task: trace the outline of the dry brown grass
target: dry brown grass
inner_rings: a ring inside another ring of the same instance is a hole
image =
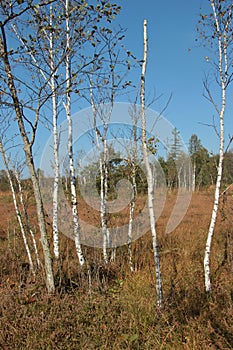
[[[204,291],[203,266],[203,256],[213,200],[213,192],[195,193],[188,211],[184,219],[174,232],[168,235],[164,235],[164,229],[175,199],[175,195],[169,195],[166,206],[157,224],[163,279],[164,307],[162,311],[156,308],[155,277],[150,232],[133,244],[134,259],[138,269],[133,274],[129,272],[126,246],[118,249],[116,262],[107,266],[102,265],[101,249],[84,248],[89,261],[89,267],[79,268],[72,241],[62,235],[62,252],[61,267],[55,266],[57,290],[55,297],[46,295],[42,272],[34,279],[29,275],[25,252],[13,217],[6,217],[7,209],[11,206],[9,202],[5,204],[3,233],[8,231],[8,235],[2,235],[0,242],[0,254],[1,258],[0,273],[1,282],[0,289],[0,348],[5,349],[147,349],[183,349],[187,350],[196,349],[233,349],[233,240],[232,217],[233,199],[231,194],[221,200],[221,208],[213,243],[213,252],[211,262],[213,290],[211,296],[207,296]]]

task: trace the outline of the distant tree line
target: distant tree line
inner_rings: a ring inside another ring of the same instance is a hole
[[[206,189],[215,184],[217,175],[217,167],[219,156],[218,154],[212,154],[202,145],[200,140],[196,134],[193,134],[189,141],[189,154],[191,158],[193,169],[193,175],[192,184],[193,190],[201,190]],[[173,135],[174,137],[173,142],[170,147],[170,151],[166,157],[160,156],[157,158],[164,174],[166,181],[167,189],[176,189],[179,185],[178,177],[179,168],[177,168],[177,163],[179,166],[179,158],[182,159],[184,155],[181,149],[181,145],[179,133],[175,128]],[[115,152],[112,147],[109,151],[111,160],[108,162],[109,184],[108,182],[109,195],[111,199],[114,199],[116,193],[115,189],[118,182],[123,179],[127,179],[131,181],[132,164],[130,159],[121,159],[119,152]],[[98,192],[100,189],[100,178],[98,162],[94,162],[85,166],[79,176],[79,182],[85,185],[85,189],[87,192],[89,188],[95,180]],[[232,149],[225,153],[223,171],[223,178],[222,187],[227,186],[233,183],[233,151]],[[140,194],[145,194],[147,191],[147,180],[140,163],[136,165],[135,173],[136,177],[137,193]],[[0,191],[5,192],[10,190],[9,184],[6,172],[5,170],[0,170]],[[29,190],[30,186],[30,181],[27,179],[22,181]],[[15,181],[14,176],[12,171],[12,177]],[[65,179],[63,179],[64,185],[65,187]],[[69,187],[65,189],[69,192]]]
[[[215,184],[217,176],[217,167],[219,156],[218,154],[212,154],[204,147],[196,134],[193,134],[189,140],[188,150],[192,165],[192,179],[189,181],[193,191],[197,191],[206,189]],[[182,145],[180,135],[175,127],[173,134],[173,139],[169,148],[170,150],[166,156],[158,156],[158,162],[164,174],[167,188],[171,190],[179,187],[179,169],[182,165],[187,154],[182,151]],[[108,192],[111,199],[115,198],[116,193],[115,189],[118,182],[123,179],[127,179],[132,182],[131,171],[132,173],[132,162],[128,159],[122,159],[117,151],[116,153],[113,148],[109,149],[110,160],[108,163],[108,171],[109,177],[108,188]],[[79,175],[79,182],[85,187],[85,191],[88,192],[94,181],[98,192],[100,191],[100,178],[98,161],[88,164]],[[233,149],[225,153],[223,172],[223,178],[222,187],[227,186],[233,182]],[[139,194],[146,194],[147,190],[147,181],[142,165],[139,160],[135,169],[137,192]],[[156,176],[156,169],[155,171],[155,178]]]

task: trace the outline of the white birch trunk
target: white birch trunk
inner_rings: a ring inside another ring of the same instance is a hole
[[[32,150],[32,146],[34,141],[35,133],[34,129],[32,139],[30,142],[25,128],[22,113],[19,101],[9,60],[8,55],[7,43],[4,29],[2,26],[2,36],[0,39],[0,48],[3,55],[3,59],[4,67],[7,77],[7,81],[13,104],[20,133],[24,146],[24,150],[28,168],[29,170],[34,192],[37,210],[38,222],[40,230],[45,265],[46,285],[48,293],[54,293],[55,289],[51,255],[48,240],[45,220],[43,204],[39,183],[36,173],[33,156]],[[38,114],[35,119],[38,121]]]
[[[102,163],[101,154],[100,156],[99,167],[100,171],[101,181],[100,195],[101,205],[101,221],[103,240],[103,254],[104,262],[107,263],[108,263],[107,244],[107,231],[106,214],[106,210],[105,193],[104,189],[105,189],[104,170],[104,165],[103,167],[104,161]]]
[[[106,262],[108,262],[107,247],[110,248],[111,250],[111,254],[110,261],[114,262],[116,257],[116,247],[112,247],[112,239],[110,231],[108,228],[107,212],[108,212],[107,208],[108,192],[108,156],[107,139],[107,130],[108,126],[106,125],[105,124],[104,140],[103,145],[104,143],[104,162],[103,181],[104,179],[103,185],[104,189],[103,193],[104,195],[104,199],[103,204],[104,202],[103,210],[104,222],[103,220],[104,226],[104,232],[106,232],[106,242],[107,248],[106,246],[105,249],[107,259]]]
[[[33,246],[36,259],[37,266],[39,269],[41,265],[38,252],[36,240],[32,230],[30,226],[28,215],[26,208],[24,204],[23,193],[20,177],[16,169],[15,169],[14,173],[18,184],[19,194],[20,202],[24,215],[27,231],[31,236]]]
[[[28,258],[30,269],[34,276],[35,276],[35,271],[30,250],[28,243],[24,226],[19,208],[15,190],[12,179],[9,169],[6,157],[5,151],[3,147],[1,140],[0,142],[0,151],[2,155],[4,165],[5,165],[6,172],[8,179],[12,195],[14,205],[17,218],[19,225],[25,248]]]
[[[192,175],[192,191],[195,192],[196,188],[196,162],[194,158],[193,170]]]
[[[215,227],[219,204],[220,190],[221,183],[222,177],[223,164],[224,154],[224,119],[226,104],[226,94],[228,66],[228,59],[226,50],[227,48],[226,36],[222,44],[222,39],[220,33],[219,22],[216,13],[215,5],[213,0],[211,0],[211,4],[213,11],[217,32],[219,34],[218,39],[218,46],[219,64],[218,68],[221,85],[221,109],[219,114],[220,136],[219,159],[216,185],[215,189],[214,204],[212,212],[211,220],[209,228],[205,251],[204,262],[205,286],[206,292],[211,292],[210,267],[210,257],[212,241],[213,236]]]
[[[104,149],[103,174],[103,193],[104,197],[103,206],[103,210],[104,222],[103,220],[104,226],[104,232],[106,232],[106,246],[107,246],[110,248],[112,248],[111,240],[111,236],[107,225],[107,208],[108,188],[108,170],[107,166],[108,158],[107,139],[106,141],[107,133],[107,128],[108,127],[104,126],[105,130],[104,132],[104,136],[103,145]],[[107,254],[107,247],[106,247],[105,248]],[[108,261],[108,256],[107,258],[107,263]]]
[[[77,200],[76,187],[75,174],[73,154],[73,131],[71,113],[71,87],[70,64],[70,39],[69,16],[69,0],[66,0],[65,7],[66,5],[66,58],[65,62],[66,68],[66,102],[65,107],[66,111],[66,115],[68,123],[68,151],[70,174],[71,198],[72,211],[73,217],[73,231],[77,255],[79,260],[81,267],[85,262],[81,246],[80,239],[80,229],[78,213],[77,206]]]
[[[55,72],[54,70],[55,68],[53,56],[53,34],[51,31],[48,35],[45,29],[43,29],[44,35],[48,38],[49,44],[49,52],[50,72],[50,76],[51,76],[49,84],[51,88],[52,94],[53,125],[54,145],[54,178],[53,201],[53,236],[54,254],[56,259],[60,258],[59,257],[59,247],[58,224],[58,190],[59,172],[58,149],[57,119],[57,104],[55,90],[55,77],[54,79]],[[35,57],[25,42],[20,35],[16,27],[13,23],[11,26],[17,37],[21,43],[28,51],[32,59],[44,80],[47,81],[47,78],[44,72],[39,65]],[[52,17],[52,3],[50,6],[50,22],[51,28],[53,24]],[[33,238],[33,232],[31,232],[32,236]]]
[[[147,148],[146,137],[146,127],[145,104],[145,78],[147,59],[147,22],[148,21],[144,20],[144,54],[142,67],[141,78],[141,84],[140,99],[141,107],[142,129],[142,142],[144,158],[146,168],[148,189],[148,203],[150,219],[150,223],[152,235],[152,240],[154,255],[155,266],[156,272],[156,283],[157,301],[157,305],[160,309],[162,306],[162,279],[160,267],[160,262],[159,253],[155,223],[154,204],[154,196],[153,179],[151,167],[149,161]]]
[[[51,76],[50,83],[52,94],[52,100],[53,122],[53,141],[54,163],[54,174],[53,197],[53,245],[54,255],[56,259],[59,259],[59,243],[58,220],[58,197],[59,175],[59,153],[58,155],[59,149],[58,141],[57,120],[57,101],[55,89],[55,68],[53,52],[54,48],[53,41],[53,32],[50,32],[49,37],[49,52],[50,58],[49,56],[50,66],[50,74]],[[50,8],[50,22],[51,28],[53,25],[53,6],[51,3]]]
[[[128,245],[129,265],[130,271],[133,272],[134,270],[132,255],[132,229],[134,216],[135,202],[137,193],[136,178],[136,169],[135,165],[137,149],[137,122],[135,112],[134,114],[134,118],[133,139],[133,144],[132,165],[132,177],[133,190],[132,197],[130,201],[130,213],[129,217],[128,238]]]
[[[36,258],[37,267],[39,268],[41,267],[41,263],[39,257],[37,246],[36,240],[33,232],[31,228],[30,231],[29,230],[31,236],[34,250]]]
[[[97,127],[97,109],[94,101],[92,89],[92,82],[90,85],[90,97],[94,120],[93,121],[95,131],[96,141],[96,145],[98,150],[99,156],[99,160],[100,182],[100,212],[101,224],[103,240],[103,258],[105,263],[108,263],[107,244],[107,233],[106,212],[106,206],[105,185],[105,178],[104,180],[105,172],[104,166],[105,158],[105,145],[104,148],[104,158],[102,161],[101,154],[101,149],[100,145],[99,140],[100,139],[103,145],[105,144],[103,136],[100,133]]]
[[[133,182],[133,192],[132,197],[130,203],[130,213],[129,218],[128,237],[128,247],[129,263],[129,267],[131,272],[135,271],[134,270],[132,256],[132,228],[134,216],[135,203],[136,193],[136,188],[135,173],[135,169],[133,168],[132,180]],[[133,166],[134,168],[134,165]]]

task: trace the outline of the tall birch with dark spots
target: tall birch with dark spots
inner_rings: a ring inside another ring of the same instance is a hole
[[[142,143],[144,159],[146,169],[146,173],[148,189],[148,206],[149,210],[150,222],[152,237],[153,249],[156,274],[156,283],[157,301],[157,305],[160,309],[163,303],[162,298],[162,278],[160,266],[160,261],[158,243],[156,228],[155,224],[154,199],[154,184],[151,166],[149,161],[149,157],[147,144],[146,129],[146,117],[145,94],[146,66],[147,64],[147,49],[148,45],[147,30],[147,22],[145,19],[143,24],[144,32],[144,51],[142,67],[141,76],[140,102],[141,110],[140,109],[141,114],[142,136]]]
[[[217,178],[215,186],[214,203],[207,237],[204,260],[204,264],[205,286],[206,292],[211,292],[211,276],[210,267],[211,249],[218,211],[219,207],[220,191],[222,180],[225,140],[225,131],[224,124],[227,101],[227,92],[229,85],[232,81],[233,74],[232,67],[233,62],[232,49],[233,38],[232,15],[233,6],[232,1],[226,0],[210,0],[209,3],[211,7],[211,13],[207,15],[201,14],[198,28],[201,38],[203,38],[205,46],[209,46],[211,52],[210,56],[206,56],[206,60],[212,65],[217,88],[221,95],[220,99],[215,95],[208,79],[204,80],[205,96],[213,106],[218,119],[218,123],[213,125],[219,140],[219,158],[217,166]]]

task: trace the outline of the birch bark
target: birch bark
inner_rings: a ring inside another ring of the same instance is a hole
[[[59,245],[58,222],[58,196],[59,174],[59,146],[58,142],[57,119],[57,104],[56,91],[55,76],[56,72],[55,69],[54,56],[53,52],[54,46],[53,32],[51,30],[48,35],[47,30],[43,29],[44,36],[48,40],[49,44],[49,60],[50,78],[49,85],[51,89],[52,107],[53,119],[52,117],[54,144],[54,150],[53,148],[54,156],[54,174],[53,197],[53,241],[54,255],[57,260],[59,257]],[[36,67],[46,83],[47,79],[45,73],[38,62],[35,56],[30,49],[19,33],[15,24],[12,24],[11,26],[18,39],[21,43],[27,50]],[[51,29],[53,26],[53,4],[50,4],[50,9],[49,18]]]
[[[205,286],[206,292],[211,292],[210,267],[210,257],[212,241],[213,236],[215,227],[216,221],[219,205],[220,189],[222,177],[223,164],[224,154],[224,119],[226,104],[226,92],[228,76],[228,64],[227,45],[226,32],[221,33],[214,0],[211,0],[211,4],[213,11],[218,38],[218,69],[219,77],[221,85],[221,108],[219,112],[220,141],[219,150],[219,160],[217,170],[217,179],[215,189],[214,204],[207,238],[205,251],[204,262]]]
[[[92,83],[91,81],[90,88],[90,98],[93,114],[93,121],[95,133],[97,149],[98,149],[99,156],[99,160],[100,182],[100,210],[101,224],[103,240],[103,254],[104,262],[108,264],[107,243],[107,230],[106,207],[106,195],[105,197],[106,181],[105,177],[106,175],[105,168],[104,164],[106,164],[106,151],[105,153],[106,141],[104,137],[103,137],[98,129],[97,124],[97,115],[98,111],[94,101],[92,87]],[[104,146],[104,154],[103,159],[102,161],[101,148],[99,140],[100,138],[101,142]]]
[[[147,41],[148,43],[147,34],[147,22],[148,21],[144,20],[144,52],[142,68],[141,77],[140,103],[141,107],[142,129],[142,142],[144,159],[146,168],[148,189],[148,203],[150,219],[150,223],[152,236],[152,241],[154,254],[154,258],[156,274],[156,283],[157,301],[157,305],[160,309],[162,306],[162,279],[160,267],[160,262],[157,235],[155,224],[154,203],[154,196],[153,179],[151,167],[149,161],[147,146],[146,137],[146,127],[145,104],[145,79],[147,60]]]
[[[29,140],[28,135],[25,128],[22,109],[21,109],[16,87],[15,86],[14,77],[12,72],[11,65],[9,60],[6,37],[4,28],[2,25],[1,28],[0,49],[3,57],[4,69],[6,74],[7,82],[11,96],[20,133],[24,146],[24,150],[28,168],[30,173],[31,178],[36,202],[38,220],[41,236],[41,241],[43,250],[45,266],[46,282],[47,289],[49,293],[54,293],[55,289],[51,255],[48,240],[45,219],[43,204],[40,189],[39,183],[36,172],[35,168],[33,155],[32,151],[32,147],[34,142],[35,136],[35,132],[37,128],[38,120],[38,111],[37,111],[35,120],[34,125],[32,137],[31,141]]]
[[[27,233],[31,235],[31,237],[34,249],[36,260],[37,266],[39,269],[41,265],[38,252],[37,245],[34,234],[30,226],[27,210],[25,206],[23,196],[23,191],[20,176],[17,170],[15,169],[14,168],[14,172],[18,186],[19,192],[19,196],[20,202],[25,220],[26,227],[27,231]]]
[[[8,165],[8,163],[4,148],[3,147],[2,141],[0,141],[0,151],[2,155],[3,162],[5,167],[7,176],[11,191],[16,214],[24,244],[25,248],[28,258],[30,269],[34,276],[35,276],[35,270],[30,249],[28,243],[24,226],[21,215],[15,190],[10,172]]]
[[[132,175],[131,175],[133,191],[132,196],[130,202],[129,226],[128,229],[128,245],[129,265],[130,271],[132,272],[134,271],[134,267],[132,253],[132,231],[134,215],[135,203],[137,193],[136,178],[136,167],[135,162],[136,164],[137,146],[137,122],[136,109],[134,106],[133,115],[134,124],[133,127],[133,139],[132,160],[131,164],[132,168]]]
[[[49,50],[50,72],[50,77],[51,75],[50,83],[52,98],[53,123],[53,141],[54,163],[54,173],[53,196],[53,241],[54,255],[56,259],[59,259],[59,242],[58,221],[58,198],[59,176],[59,145],[58,141],[57,112],[57,104],[56,91],[55,76],[56,72],[55,67],[53,50],[54,52],[54,43],[53,45],[54,40],[52,31],[50,31],[49,36]],[[53,26],[53,6],[54,5],[50,4],[50,23],[51,29]]]
[[[69,160],[70,178],[71,196],[71,200],[73,219],[73,231],[76,251],[81,267],[85,262],[80,241],[80,229],[78,213],[77,204],[76,184],[75,175],[74,161],[73,152],[73,130],[71,114],[71,86],[72,84],[71,79],[70,68],[71,64],[70,59],[70,38],[69,15],[69,0],[66,0],[65,4],[66,16],[66,57],[65,61],[66,77],[66,101],[65,105],[66,115],[68,123],[68,154]]]

